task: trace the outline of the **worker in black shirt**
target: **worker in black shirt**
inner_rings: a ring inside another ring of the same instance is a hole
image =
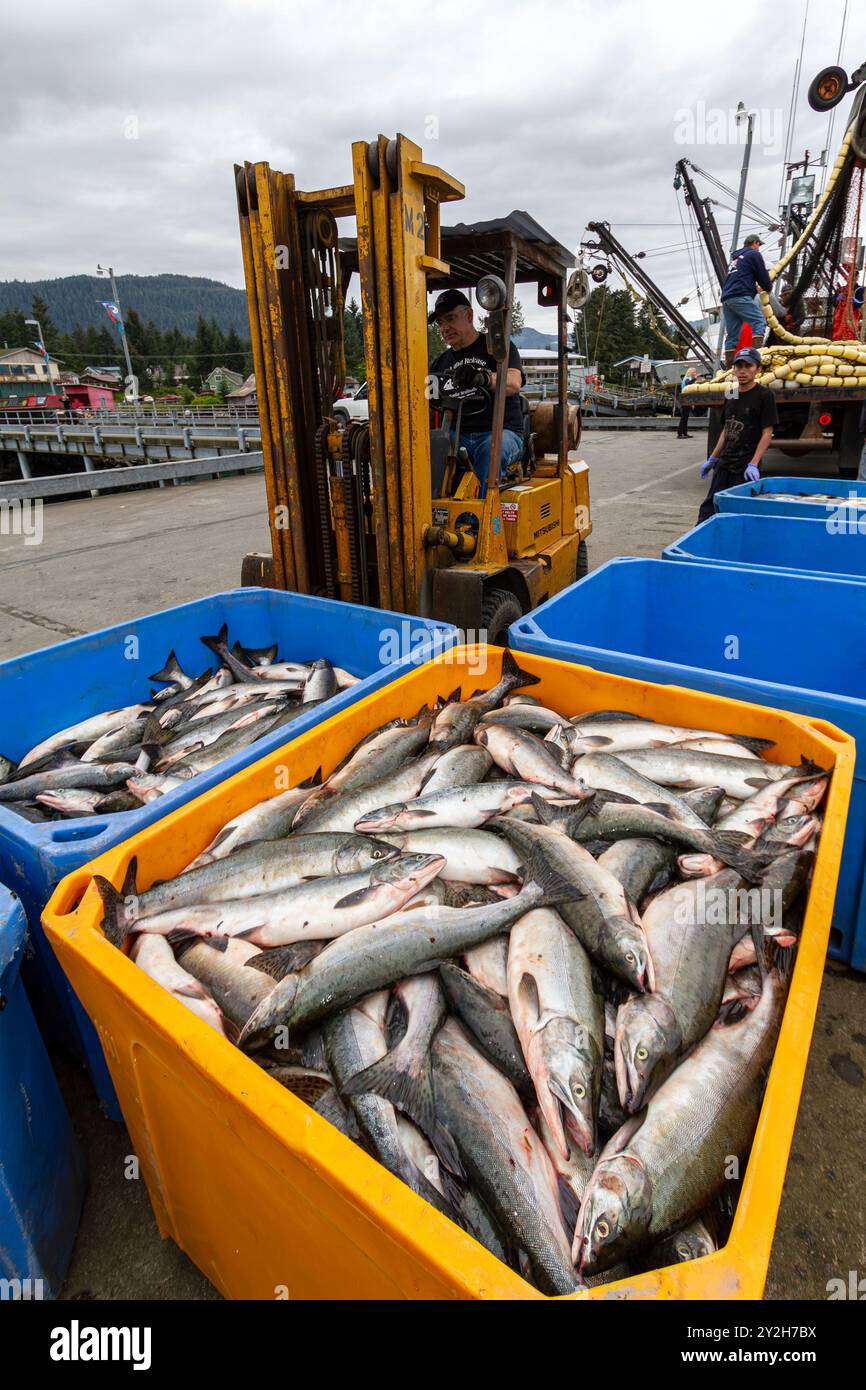
[[[487,350],[485,337],[474,325],[471,303],[462,291],[451,289],[439,294],[427,322],[435,322],[448,348],[431,364],[431,373],[441,380],[443,391],[451,398],[464,398],[459,444],[466,450],[481,486],[481,497],[485,497],[493,426],[493,394],[496,378],[497,361]],[[525,379],[518,350],[511,341],[508,358],[505,408],[499,474],[520,457],[524,447],[523,418],[519,397]],[[478,398],[479,388],[490,393],[486,398]]]
[[[714,452],[701,467],[699,476],[704,477],[712,470],[713,475],[708,493],[699,511],[698,522],[703,522],[714,514],[714,496],[719,492],[747,481],[757,483],[760,479],[760,462],[771,441],[774,427],[778,422],[775,397],[769,388],[759,385],[756,379],[761,368],[761,356],[756,348],[743,348],[737,354],[733,365],[737,386],[736,394],[727,400],[722,412],[722,431],[715,444]]]

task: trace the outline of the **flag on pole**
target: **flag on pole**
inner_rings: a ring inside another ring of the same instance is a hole
[[[105,309],[110,319],[116,326],[119,334],[124,334],[124,326],[119,306],[115,303],[110,301],[99,301]]]
[[[32,345],[42,354],[45,365],[48,366],[50,361],[49,354],[43,342],[36,340],[32,340]]]

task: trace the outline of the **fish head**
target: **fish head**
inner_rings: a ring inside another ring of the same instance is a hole
[[[618,1095],[626,1113],[633,1114],[642,1106],[655,1073],[663,1059],[677,1057],[681,1033],[670,1005],[661,994],[645,994],[631,998],[618,1010],[614,1040],[614,1058]]]
[[[368,812],[355,823],[355,831],[362,833],[376,833],[388,831],[399,825],[400,818],[407,809],[406,803],[393,803],[387,806]]]
[[[795,801],[803,813],[810,813],[816,809],[822,800],[829,783],[829,777],[816,777],[813,781],[805,782],[792,789],[791,799]]]
[[[780,840],[789,847],[801,847],[807,844],[815,830],[820,827],[817,818],[810,814],[787,817],[777,822],[768,838],[774,840]]]
[[[618,916],[607,920],[605,937],[603,945],[610,968],[640,993],[654,989],[654,974],[652,961],[645,935],[641,926],[626,916]]]
[[[581,1275],[601,1273],[624,1259],[643,1242],[652,1214],[652,1183],[643,1165],[630,1156],[621,1154],[599,1161],[581,1204],[575,1231],[572,1258]]]
[[[717,1248],[716,1244],[711,1235],[702,1221],[698,1221],[691,1226],[679,1231],[672,1239],[672,1252],[680,1263],[704,1257],[715,1252]]]
[[[243,1028],[238,1039],[238,1046],[246,1052],[254,1053],[271,1046],[278,1050],[288,1045],[289,1031],[286,1025],[298,988],[299,974],[291,973],[284,976],[265,997],[252,1013]]]
[[[397,887],[411,896],[420,891],[440,873],[446,862],[445,856],[438,854],[401,854],[377,866],[373,871],[371,877],[371,884],[389,884]]]
[[[335,874],[348,874],[367,870],[397,857],[399,851],[397,847],[371,837],[359,844],[356,838],[340,846],[335,857]]]
[[[596,1145],[596,1120],[602,1059],[582,1028],[565,1019],[552,1020],[542,1033],[542,1049],[547,1087],[554,1097],[561,1102],[571,1116],[570,1133],[574,1141],[583,1152],[593,1155]]]

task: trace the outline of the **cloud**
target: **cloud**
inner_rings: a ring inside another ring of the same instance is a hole
[[[713,10],[677,0],[584,2],[468,4],[450,0],[415,8],[390,0],[365,7],[334,0],[327,6],[307,0],[186,0],[185,5],[154,0],[138,12],[87,2],[71,7],[51,1],[33,11],[10,6],[0,58],[0,147],[7,198],[0,227],[0,276],[25,279],[91,271],[98,259],[130,273],[186,272],[243,284],[232,174],[233,163],[254,158],[295,173],[302,188],[349,182],[352,140],[401,131],[424,144],[425,156],[466,183],[468,199],[450,210],[455,220],[489,217],[524,207],[570,248],[578,246],[588,220],[608,220],[627,249],[651,252],[644,264],[673,299],[690,295],[689,317],[698,316],[695,276],[672,183],[675,159],[685,156],[734,189],[743,152],[729,119],[739,99],[762,111],[747,195],[772,215],[778,212],[782,153],[803,9],[787,0]],[[812,0],[792,159],[827,144],[830,120],[809,111],[804,95],[813,71],[836,60],[842,0]],[[730,236],[732,199],[696,175],[702,195],[715,196],[724,241]],[[863,44],[850,32],[842,61],[854,66]],[[837,112],[831,157],[835,156],[851,99]],[[723,143],[709,143],[712,112],[722,113]],[[546,326],[545,312],[527,303],[527,321]],[[438,121],[439,139],[423,141],[430,117]]]

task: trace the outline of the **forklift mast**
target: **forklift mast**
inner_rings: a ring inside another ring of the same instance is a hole
[[[441,204],[464,198],[463,184],[424,160],[422,150],[404,135],[352,145],[353,183],[307,193],[263,162],[234,167],[273,553],[246,557],[241,580],[478,626],[490,592],[498,594],[502,627],[509,592],[521,613],[573,580],[586,559],[584,540],[590,531],[587,465],[567,459],[579,439],[579,411],[568,403],[567,274],[575,258],[525,212],[474,226],[442,227]],[[428,365],[427,292],[448,287],[476,288],[488,281],[487,351],[495,360],[490,461],[486,490],[458,452],[461,407],[444,406],[444,423],[436,428],[437,468],[431,466],[431,407],[438,387]],[[513,293],[517,282],[538,284],[538,303],[557,309],[557,398],[536,404],[505,508],[499,478]],[[369,420],[338,426],[333,406],[345,383],[343,304],[353,273],[360,281]],[[355,217],[357,238],[339,237],[338,221]]]

